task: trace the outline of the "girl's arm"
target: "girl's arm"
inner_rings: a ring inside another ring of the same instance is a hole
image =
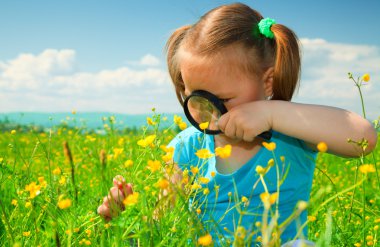
[[[370,153],[376,145],[377,141],[377,134],[371,123],[357,114],[349,111],[333,107],[316,105],[294,103],[283,101],[268,101],[272,111],[272,128],[277,131],[303,140],[316,150],[316,144],[322,141],[326,143],[330,152],[339,155],[352,157],[359,156],[363,153],[363,149],[358,145],[348,141],[349,139],[353,141],[358,142],[365,140],[368,141],[368,147],[364,150],[364,154]]]
[[[376,145],[377,139],[377,134],[370,122],[355,113],[342,109],[326,106],[302,104],[283,101],[270,100],[268,101],[256,101],[240,105],[231,109],[228,113],[224,114],[219,121],[218,125],[225,135],[231,138],[239,139],[250,142],[259,134],[270,129],[274,130],[293,137],[303,140],[314,149],[319,142],[326,142],[329,152],[343,156],[356,157],[363,154],[363,150],[357,145],[353,143],[349,143],[348,139],[359,142],[364,139],[369,142],[364,154],[370,153]]]

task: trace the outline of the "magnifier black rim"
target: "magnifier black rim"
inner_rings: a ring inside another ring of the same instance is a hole
[[[196,127],[199,131],[204,132],[207,134],[214,135],[222,133],[220,130],[211,130],[207,129],[203,130],[199,127],[199,123],[195,121],[191,114],[190,113],[188,106],[188,102],[190,98],[196,96],[205,98],[208,100],[220,111],[221,115],[226,114],[227,110],[223,103],[218,97],[211,93],[207,91],[203,90],[194,90],[189,96],[185,98],[184,105],[184,111],[187,118],[191,123],[194,127]]]

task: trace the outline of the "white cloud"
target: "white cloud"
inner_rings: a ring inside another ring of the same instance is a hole
[[[321,104],[330,105],[343,108],[354,111],[361,114],[361,105],[358,91],[354,84],[354,82],[348,79],[348,72],[352,72],[355,77],[361,76],[365,73],[371,74],[371,79],[369,83],[362,87],[366,107],[369,118],[377,118],[380,114],[380,79],[380,47],[375,46],[332,43],[326,41],[322,39],[301,39],[303,52],[302,61],[302,75],[301,86],[298,94],[294,99],[294,101]]]
[[[150,66],[155,66],[160,65],[160,60],[154,56],[150,54],[148,54],[146,55],[140,59],[140,63],[141,65]]]
[[[126,66],[113,69],[106,69],[92,73],[76,70],[75,51],[71,50],[58,50],[48,49],[37,55],[29,54],[21,54],[15,59],[8,61],[0,61],[0,112],[15,111],[68,111],[73,108],[83,111],[113,111],[129,113],[138,113],[149,112],[153,106],[162,111],[180,111],[179,105],[176,101],[175,95],[167,71],[153,66],[159,64],[159,60],[148,54],[140,60],[146,66],[137,70]]]
[[[146,54],[137,61],[127,61],[126,63],[129,65],[140,66],[144,66],[153,67],[158,66],[161,64],[160,59],[151,54]]]

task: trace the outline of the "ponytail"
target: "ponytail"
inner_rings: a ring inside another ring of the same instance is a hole
[[[190,29],[190,25],[184,26],[177,29],[173,33],[168,40],[166,44],[167,58],[167,62],[169,73],[175,88],[177,98],[182,106],[183,106],[185,86],[184,85],[181,73],[180,68],[176,55],[181,43],[185,36],[186,32]]]
[[[288,28],[280,24],[272,24],[271,29],[274,35],[275,45],[275,62],[274,66],[273,87],[273,93],[272,100],[283,100],[290,101],[299,82],[300,73],[301,69],[300,54],[298,39],[294,32]]]

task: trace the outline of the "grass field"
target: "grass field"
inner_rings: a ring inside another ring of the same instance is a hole
[[[171,175],[172,167],[166,163],[172,158],[173,150],[165,146],[182,129],[186,128],[186,124],[178,116],[171,120],[153,112],[152,116],[147,119],[147,123],[138,130],[120,130],[115,127],[116,118],[112,117],[104,117],[104,129],[98,135],[90,129],[68,125],[60,125],[44,131],[33,127],[18,126],[10,129],[4,128],[0,136],[0,246],[194,246],[212,246],[215,240],[203,229],[199,217],[202,213],[194,201],[190,209],[188,200],[199,193],[210,193],[202,186],[208,183],[207,179],[198,176],[196,168],[184,173],[181,189],[170,184],[165,174]],[[308,209],[308,239],[316,242],[318,246],[379,246],[380,204],[380,170],[380,143],[370,155],[353,159],[346,159],[325,153],[322,147],[317,159],[310,202],[301,204],[295,210],[295,215],[303,210]],[[117,212],[119,216],[108,222],[98,216],[96,210],[113,184],[112,179],[119,174],[134,185],[134,192],[123,201],[124,212]],[[234,233],[234,246],[245,246],[249,243],[274,240],[269,246],[277,246],[279,233],[277,225],[271,229],[267,214],[262,216],[262,221],[255,222],[255,232],[251,234],[241,227],[237,227]],[[260,196],[265,209],[272,213],[278,194]],[[355,80],[350,73],[348,78],[353,79],[359,91],[365,117],[365,109],[361,89],[362,83],[369,80],[369,74]],[[236,205],[243,208],[248,198],[229,195]],[[266,168],[256,169],[260,179],[265,176]],[[65,120],[75,122],[75,112]],[[169,121],[168,128],[160,128],[164,121]],[[366,142],[352,143],[365,148]],[[277,160],[267,165],[278,167]],[[374,126],[379,129],[378,119]],[[205,158],[211,153],[202,153]],[[171,196],[176,195],[174,203]],[[273,148],[268,144],[268,149]]]
[[[60,127],[53,128],[48,132],[36,133],[31,129],[23,133],[16,129],[0,134],[0,181],[1,203],[0,242],[2,246],[76,246],[80,245],[107,246],[161,246],[208,245],[207,233],[203,232],[197,217],[197,211],[188,209],[186,195],[178,196],[174,207],[162,213],[159,217],[153,216],[156,209],[168,202],[164,200],[157,201],[157,197],[161,190],[169,187],[163,173],[170,172],[170,167],[165,165],[165,161],[170,157],[170,150],[164,147],[178,131],[178,127],[174,124],[168,129],[158,129],[159,121],[173,121],[154,114],[140,132],[117,131],[112,127],[115,120],[111,117],[105,125],[106,135],[97,135],[85,129]],[[318,156],[309,210],[309,238],[322,246],[377,246],[380,221],[379,170],[379,144],[376,151],[362,159],[346,159],[323,153]],[[124,201],[126,209],[119,217],[107,223],[97,215],[96,210],[112,185],[112,178],[118,173],[134,184],[135,194]],[[244,234],[239,233],[236,236],[244,243]]]

